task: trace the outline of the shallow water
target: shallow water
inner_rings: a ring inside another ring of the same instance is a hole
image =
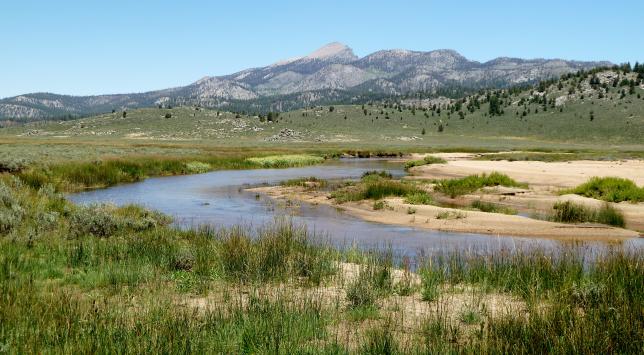
[[[219,227],[242,225],[252,228],[271,222],[280,217],[287,216],[297,224],[303,224],[317,236],[340,247],[356,246],[361,249],[378,249],[389,248],[397,255],[415,256],[421,254],[426,255],[454,250],[469,251],[476,254],[507,250],[527,249],[537,247],[547,249],[558,247],[561,243],[550,240],[445,232],[368,222],[345,214],[330,206],[305,204],[287,205],[256,194],[244,191],[245,187],[267,184],[273,185],[288,179],[312,176],[324,179],[358,178],[365,172],[371,170],[386,170],[398,177],[404,175],[402,164],[380,159],[339,159],[321,165],[300,168],[214,171],[209,173],[194,175],[153,178],[140,182],[69,195],[70,200],[82,204],[107,202],[119,205],[134,203],[158,210],[174,217],[176,225],[183,228],[204,225]],[[627,246],[644,246],[644,239],[626,241]],[[601,243],[587,243],[588,250],[603,249],[605,245]]]

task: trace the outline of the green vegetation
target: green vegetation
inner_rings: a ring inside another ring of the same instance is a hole
[[[285,181],[281,182],[281,186],[299,187],[312,188],[322,188],[328,185],[326,180],[317,178],[318,177],[310,176],[312,177],[307,177],[292,179]]]
[[[438,213],[435,218],[438,219],[448,219],[446,220],[453,219],[461,219],[466,217],[467,216],[463,213],[458,211],[445,211]]]
[[[431,201],[431,198],[426,191],[411,183],[393,180],[388,177],[383,177],[378,173],[369,173],[363,176],[359,183],[343,187],[332,192],[331,196],[337,203],[341,203],[353,201],[359,201],[368,199],[379,200],[385,197],[390,197],[394,196],[407,198],[414,202]]]
[[[575,223],[594,222],[620,227],[624,227],[625,223],[623,215],[608,203],[604,204],[601,208],[596,209],[568,201],[558,202],[553,206],[553,213],[550,219],[557,222]]]
[[[513,161],[532,161],[555,162],[564,162],[578,160],[605,160],[634,159],[644,159],[644,152],[638,151],[583,151],[585,152],[575,151],[553,152],[541,151],[543,152],[511,152],[505,153],[483,154],[475,158],[477,160],[485,160],[498,161],[502,160]]]
[[[282,221],[251,231],[244,228],[180,230],[167,227],[168,218],[135,206],[73,206],[50,186],[34,189],[13,176],[0,177],[0,342],[3,350],[12,353],[111,352],[214,353],[291,353],[394,351],[402,353],[461,352],[597,352],[638,353],[644,345],[644,318],[640,312],[644,296],[644,257],[641,250],[614,249],[595,254],[590,261],[582,249],[561,249],[546,253],[538,250],[487,255],[458,252],[417,260],[418,273],[411,273],[403,260],[404,271],[398,269],[391,254],[334,250],[301,227]],[[506,299],[507,311],[497,315],[486,311],[486,302],[499,297]],[[464,308],[444,306],[466,289],[473,301]],[[428,313],[416,312],[427,307],[433,310]]]
[[[479,189],[485,187],[497,186],[516,187],[527,187],[526,184],[516,182],[516,181],[504,174],[494,172],[488,175],[484,174],[480,175],[473,175],[458,179],[446,179],[437,181],[435,188],[435,191],[441,192],[448,195],[452,198],[474,192]]]
[[[637,150],[644,132],[644,91],[640,86],[639,73],[625,71],[619,68],[603,68],[561,76],[558,80],[547,80],[534,86],[513,87],[496,90],[482,90],[467,96],[451,95],[451,99],[431,97],[423,101],[425,93],[410,93],[408,97],[399,97],[386,100],[376,100],[360,105],[317,106],[280,113],[240,112],[225,112],[189,106],[175,106],[171,108],[149,108],[130,110],[124,118],[121,112],[108,113],[69,121],[32,123],[23,126],[2,128],[0,135],[38,140],[83,140],[98,141],[123,139],[135,142],[162,141],[173,144],[189,142],[229,146],[318,145],[371,146],[382,150],[385,142],[388,147],[426,147],[430,142],[433,148],[462,146],[474,148],[554,148],[595,149],[597,142],[616,144]]]
[[[252,158],[248,158],[247,161],[262,168],[275,168],[298,167],[319,164],[324,161],[324,157],[304,154],[293,154],[291,155],[281,155],[260,157]]]
[[[432,164],[444,164],[448,162],[446,160],[442,158],[429,155],[420,160],[415,160],[407,161],[405,164],[405,170],[408,170],[414,167]]]
[[[479,210],[483,212],[494,213],[500,213],[504,214],[513,215],[517,214],[517,211],[509,207],[504,206],[500,206],[496,204],[491,203],[480,200],[476,200],[471,203],[471,207]]]
[[[644,201],[644,187],[638,187],[632,180],[616,177],[592,177],[589,181],[572,189],[562,191],[561,194],[571,193],[593,198],[603,200],[609,202],[616,202],[629,201],[634,203]]]
[[[421,192],[417,192],[409,194],[405,197],[404,202],[408,204],[417,205],[428,205],[432,204],[433,200],[429,194],[423,191]]]

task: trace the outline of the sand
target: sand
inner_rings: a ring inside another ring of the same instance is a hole
[[[568,162],[510,161],[483,161],[471,160],[477,155],[472,153],[433,154],[449,160],[446,164],[437,164],[411,168],[409,179],[426,180],[440,178],[457,178],[473,174],[488,173],[496,171],[506,174],[518,181],[527,182],[530,188],[524,189],[499,187],[487,188],[472,194],[451,199],[447,196],[437,195],[438,201],[457,207],[466,207],[478,199],[513,208],[521,215],[509,215],[427,205],[408,205],[400,198],[388,198],[384,200],[387,207],[380,210],[373,210],[373,201],[350,202],[338,205],[328,197],[330,193],[297,187],[262,187],[251,190],[277,199],[301,201],[316,204],[334,205],[349,214],[369,221],[443,231],[486,234],[502,236],[517,236],[566,240],[593,240],[616,241],[640,236],[640,231],[644,231],[644,203],[635,204],[626,202],[612,205],[624,214],[627,229],[591,223],[573,224],[559,223],[528,217],[549,214],[554,203],[567,200],[593,207],[599,207],[606,202],[574,195],[558,195],[559,190],[581,184],[593,176],[617,176],[631,179],[640,185],[644,185],[644,162],[635,160],[621,161],[574,161]],[[410,159],[418,159],[423,155],[414,155]]]
[[[470,211],[426,205],[413,205],[405,204],[401,198],[385,198],[388,207],[382,210],[373,210],[373,201],[351,202],[337,205],[322,192],[306,190],[299,187],[289,187],[275,186],[255,188],[250,190],[277,199],[299,201],[316,204],[334,205],[349,214],[373,222],[452,232],[474,233],[504,236],[517,236],[573,240],[577,239],[594,240],[616,241],[640,236],[638,232],[596,224],[588,224],[576,225],[550,222],[514,215]],[[414,214],[409,214],[409,208],[415,210]],[[436,218],[446,214],[446,218]]]

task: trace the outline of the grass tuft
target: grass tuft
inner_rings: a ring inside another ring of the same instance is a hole
[[[439,180],[435,186],[435,190],[446,194],[453,198],[474,192],[480,188],[494,186],[519,187],[527,187],[527,184],[521,183],[518,182],[504,174],[494,172],[488,175],[484,174],[480,175],[472,175],[458,179],[449,179]]]
[[[632,180],[615,177],[592,177],[589,181],[572,189],[565,190],[561,192],[563,194],[572,193],[609,202],[620,202],[627,201],[635,203],[644,201],[644,187],[638,187]]]

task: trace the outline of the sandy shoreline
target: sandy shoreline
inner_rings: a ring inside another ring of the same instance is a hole
[[[612,205],[625,216],[627,230],[599,224],[566,224],[525,217],[536,214],[547,214],[557,201],[569,200],[592,207],[599,207],[605,202],[574,195],[558,195],[557,191],[583,183],[593,176],[617,176],[631,179],[639,185],[644,184],[644,162],[635,160],[621,161],[581,161],[559,162],[524,161],[491,161],[471,160],[476,154],[469,153],[441,153],[433,155],[444,157],[448,163],[415,167],[405,179],[426,180],[445,178],[456,178],[495,171],[504,173],[518,181],[529,183],[529,189],[490,188],[453,199],[439,195],[440,201],[455,207],[467,207],[476,199],[515,209],[522,215],[510,215],[427,205],[406,205],[402,198],[384,198],[387,207],[380,210],[373,210],[373,200],[350,202],[339,205],[329,198],[329,193],[300,187],[288,187],[278,186],[249,189],[276,199],[300,201],[315,204],[332,205],[353,216],[373,222],[415,227],[441,231],[568,240],[592,240],[615,241],[639,237],[644,229],[644,203],[621,203]],[[422,156],[414,154],[414,160]]]
[[[414,227],[440,231],[526,237],[547,238],[565,240],[574,240],[578,239],[589,240],[618,241],[630,238],[639,237],[639,233],[634,231],[595,224],[579,225],[566,224],[537,220],[515,215],[509,215],[476,211],[466,211],[429,205],[406,205],[401,198],[390,198],[384,199],[389,207],[383,210],[373,210],[373,201],[350,202],[338,205],[328,198],[326,193],[297,187],[272,186],[249,189],[249,191],[260,193],[279,200],[292,200],[315,204],[331,205],[341,209],[348,214],[368,221],[380,223]],[[438,219],[437,215],[447,213],[453,214],[446,219]],[[408,208],[413,208],[416,212],[409,215]]]

